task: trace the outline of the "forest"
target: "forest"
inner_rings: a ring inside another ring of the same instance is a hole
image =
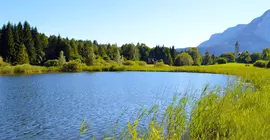
[[[233,52],[224,52],[221,56],[216,56],[210,52],[206,52],[205,54],[200,54],[199,50],[195,47],[188,50],[187,51],[177,52],[174,46],[168,47],[164,46],[156,46],[152,48],[143,43],[139,43],[135,44],[131,43],[124,44],[121,46],[117,46],[117,44],[101,44],[97,41],[85,40],[78,40],[66,38],[63,38],[59,35],[46,36],[44,33],[40,33],[36,27],[31,27],[29,23],[26,20],[24,23],[12,24],[10,22],[3,26],[0,32],[0,56],[2,56],[4,61],[14,65],[29,64],[43,66],[60,66],[64,63],[74,61],[84,63],[89,66],[94,65],[103,65],[109,63],[111,63],[120,65],[128,60],[135,61],[143,61],[149,64],[162,63],[169,65],[181,66],[188,65],[206,65],[230,63],[234,62],[245,63],[253,63],[259,60],[270,60],[270,48],[263,49],[263,52],[257,52],[253,53],[245,52],[236,57]]]

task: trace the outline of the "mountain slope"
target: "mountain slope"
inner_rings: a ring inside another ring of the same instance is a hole
[[[200,49],[201,53],[206,53],[204,52],[209,51],[214,54],[219,55],[222,53],[227,52],[234,52],[234,45],[236,41],[239,41],[240,45],[240,51],[259,52],[261,52],[265,47],[269,47],[270,45],[270,10],[268,10],[260,17],[256,18],[253,20],[248,24],[243,24],[230,28],[226,30],[222,33],[215,34],[210,37],[210,39],[200,44],[198,47]]]

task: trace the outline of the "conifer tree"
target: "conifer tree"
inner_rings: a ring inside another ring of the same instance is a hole
[[[26,22],[24,24],[23,33],[24,37],[23,35],[23,43],[25,46],[27,50],[29,57],[30,64],[35,64],[36,60],[36,51],[34,46],[34,42],[32,36],[31,29],[30,25]]]
[[[174,63],[172,58],[170,53],[169,55],[168,53],[168,61],[169,65],[173,65],[173,63]]]
[[[15,55],[16,55],[15,48],[14,36],[13,35],[12,26],[10,22],[9,24],[8,22],[7,27],[4,33],[5,34],[3,40],[4,44],[3,42],[4,48],[4,54],[3,56],[6,62],[8,62],[13,63]]]
[[[18,52],[15,58],[16,58],[15,64],[25,64],[29,63],[29,60],[25,45],[24,44],[20,44],[19,46],[18,44]]]

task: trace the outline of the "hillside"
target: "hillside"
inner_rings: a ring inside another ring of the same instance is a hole
[[[253,20],[248,24],[240,24],[234,27],[229,28],[222,33],[213,34],[210,38],[210,39],[201,43],[198,47],[203,54],[205,51],[209,51],[214,54],[219,55],[224,52],[233,52],[234,50],[234,45],[236,41],[239,41],[240,45],[240,51],[259,52],[260,52],[265,48],[270,46],[270,10],[268,10],[261,16]]]

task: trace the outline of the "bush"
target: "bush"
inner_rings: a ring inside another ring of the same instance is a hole
[[[112,66],[118,66],[119,64],[115,61],[109,60],[108,63]]]
[[[3,58],[0,56],[0,66],[3,66],[4,64]]]
[[[266,67],[269,68],[270,68],[270,62],[269,60]]]
[[[29,74],[38,73],[42,73],[43,68],[39,66],[32,66],[29,64],[25,64],[21,65],[18,65],[14,66],[14,73],[17,74]]]
[[[161,67],[166,66],[163,61],[161,62],[157,62],[153,65],[156,67]]]
[[[95,65],[98,66],[109,66],[110,64],[106,61],[100,57],[99,58],[95,60]]]
[[[267,63],[266,61],[261,60],[257,60],[253,65],[253,66],[258,67],[265,68]]]
[[[129,60],[128,60],[124,62],[123,61],[123,65],[129,66],[133,66],[137,64],[133,61]]]
[[[59,61],[57,60],[47,60],[44,64],[44,66],[49,67],[54,67],[59,66]]]
[[[227,59],[222,57],[220,58],[219,58],[215,61],[219,64],[226,64],[227,63]]]
[[[194,63],[192,57],[187,53],[183,53],[179,54],[176,58],[175,63],[176,66],[183,66],[188,65],[189,66],[193,64]]]
[[[71,61],[67,63],[65,63],[62,67],[62,71],[65,72],[78,72],[82,71],[82,64],[75,61]]]
[[[136,64],[142,66],[146,66],[148,64],[144,61],[136,61]]]

